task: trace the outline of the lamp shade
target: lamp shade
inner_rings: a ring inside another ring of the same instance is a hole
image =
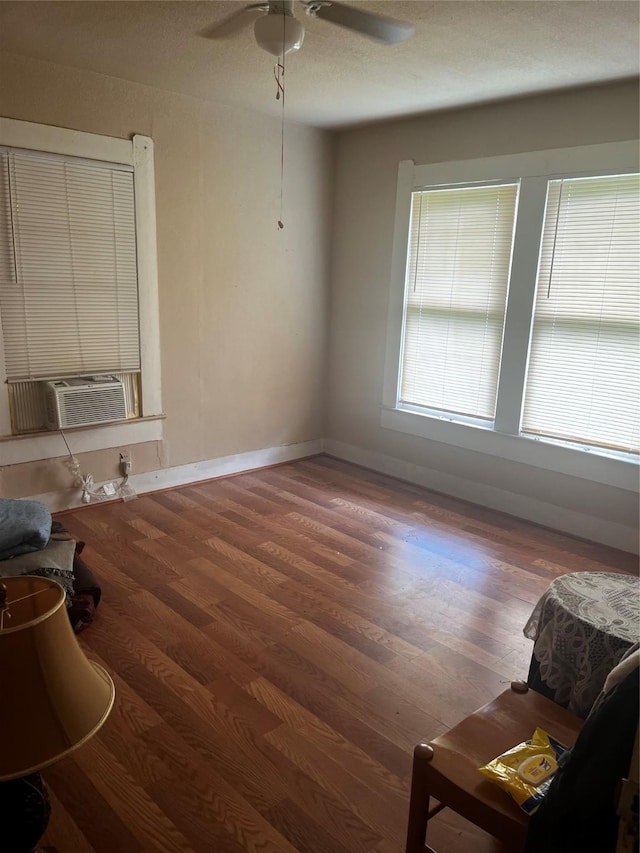
[[[270,13],[260,17],[255,21],[254,30],[256,41],[261,48],[277,57],[299,49],[303,43],[304,35],[304,27],[292,14]]]
[[[0,781],[9,780],[38,771],[82,745],[103,725],[113,705],[115,689],[111,678],[102,667],[86,658],[72,631],[65,605],[65,593],[61,586],[48,578],[23,576],[0,579],[7,601],[0,608]]]

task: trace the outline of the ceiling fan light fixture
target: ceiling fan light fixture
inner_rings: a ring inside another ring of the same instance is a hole
[[[301,47],[304,37],[304,27],[292,14],[276,14],[270,13],[260,17],[255,21],[254,30],[256,42],[261,48],[275,56],[280,56],[297,50]]]

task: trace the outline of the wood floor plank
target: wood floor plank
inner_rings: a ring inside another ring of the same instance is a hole
[[[351,848],[345,846],[329,834],[323,826],[291,800],[285,799],[267,811],[265,816],[282,835],[287,838],[298,853],[344,853],[351,853]]]
[[[211,560],[216,566],[226,567],[230,568],[235,576],[256,586],[265,593],[270,594],[274,588],[287,580],[287,576],[272,568],[263,561],[255,558],[245,550],[236,547],[223,539],[216,537],[211,537],[206,539],[206,544],[212,549]]]
[[[534,605],[553,577],[572,571],[638,572],[636,557],[570,537],[325,456],[149,495],[128,503],[94,504],[60,519],[86,546],[83,557],[102,583],[103,597],[92,626],[79,637],[86,652],[113,673],[117,698],[111,717],[91,742],[46,771],[55,812],[45,839],[64,853],[139,853],[153,850],[228,853],[398,853],[403,848],[413,747],[419,740],[432,739],[525,674],[532,649],[521,630]],[[452,853],[486,853],[498,849],[492,840],[454,814],[443,812],[429,831],[433,847]]]
[[[109,751],[99,737],[95,737],[84,746],[74,759],[86,775],[90,772],[95,785],[102,797],[122,819],[143,848],[150,847],[164,853],[173,853],[192,850],[187,838],[180,832],[165,811],[158,806],[145,789]],[[164,780],[163,787],[168,784]]]
[[[405,731],[397,734],[395,719],[380,718],[375,707],[365,699],[349,692],[340,684],[286,647],[280,647],[276,645],[249,659],[254,669],[305,708],[328,722],[332,727],[366,751],[391,772],[401,776],[405,775],[410,762],[407,754],[409,739]],[[427,731],[439,729],[438,722],[424,713],[420,736],[424,736]],[[401,739],[400,746],[395,745],[397,738]],[[420,737],[411,742],[412,747]]]
[[[48,793],[51,809],[50,819],[47,830],[41,841],[41,845],[45,847],[52,843],[51,839],[55,837],[59,851],[74,851],[74,853],[95,853],[95,849],[89,842],[63,804],[52,789],[48,785]]]
[[[397,795],[383,794],[372,783],[370,787],[366,786],[351,773],[349,766],[337,762],[307,739],[303,734],[284,725],[266,734],[266,740],[290,759],[305,775],[314,780],[337,799],[341,804],[382,837],[390,837],[399,847],[402,842],[402,829],[393,818],[404,805],[403,798]]]
[[[393,794],[407,795],[406,787],[399,778],[365,752],[318,717],[297,703],[290,697],[265,679],[261,678],[246,685],[244,689],[264,705],[292,729],[305,735],[309,742],[335,755],[342,754],[344,762],[351,770],[362,778],[373,781],[378,791],[388,791]]]
[[[194,767],[193,762],[185,761],[182,754],[170,753],[166,746],[170,739],[165,738],[156,742],[165,760],[173,759],[177,778],[189,779],[188,789],[182,786],[170,787],[161,783],[151,787],[151,793],[180,827],[197,841],[196,848],[203,851],[218,850],[233,853],[246,850],[252,853],[295,853],[295,849],[211,765],[204,772],[201,763]]]
[[[78,765],[76,756],[63,759],[45,770],[43,776],[47,784],[72,818],[78,829],[97,853],[111,853],[116,850],[126,853],[136,853],[143,850],[143,846],[128,823],[128,815],[112,805],[103,795],[100,789],[100,781],[93,770],[88,774]],[[65,837],[59,836],[56,826],[52,822],[47,837],[49,843],[60,847],[64,852]]]

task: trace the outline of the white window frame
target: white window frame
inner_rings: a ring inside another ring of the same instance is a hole
[[[639,458],[593,446],[568,443],[520,433],[529,346],[523,346],[522,341],[530,342],[536,286],[538,261],[544,218],[548,181],[555,178],[615,174],[638,171],[638,141],[620,142],[423,165],[407,160],[399,163],[393,241],[381,423],[382,427],[578,477],[637,492]],[[420,189],[449,185],[518,180],[520,188],[505,325],[495,421],[489,425],[450,415],[399,407],[398,389],[402,352],[405,280],[412,191]]]
[[[163,439],[161,385],[154,168],[153,140],[137,134],[128,140],[0,117],[0,145],[126,165],[133,167],[134,179],[140,337],[142,418],[121,423],[69,430],[73,452],[78,453]],[[59,432],[20,436],[12,436],[4,357],[2,331],[0,327],[0,465],[15,464],[66,455],[67,451]]]

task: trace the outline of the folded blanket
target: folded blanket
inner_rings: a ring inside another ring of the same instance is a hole
[[[0,561],[19,555],[40,550],[46,546],[49,540],[52,521],[50,513],[45,505],[37,501],[0,499]]]
[[[67,596],[67,607],[71,604],[70,596],[74,594],[74,581],[73,566],[75,551],[75,541],[70,537],[65,541],[58,541],[51,539],[45,548],[25,554],[20,554],[8,560],[0,561],[0,577],[14,577],[22,575],[34,575],[51,578],[63,587]]]

